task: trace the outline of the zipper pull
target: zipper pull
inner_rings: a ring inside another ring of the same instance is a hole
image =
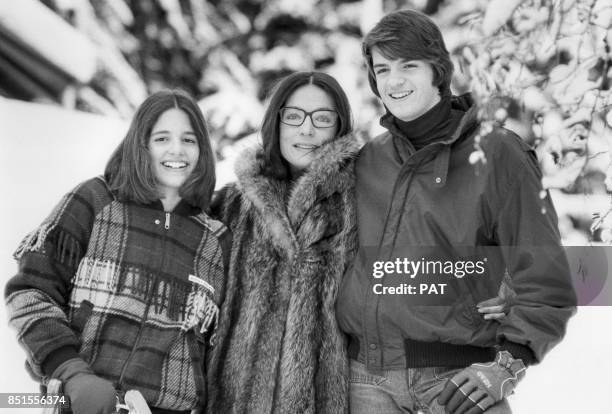
[[[166,217],[165,224],[164,226],[167,231],[170,227],[170,213],[167,212],[165,213]]]

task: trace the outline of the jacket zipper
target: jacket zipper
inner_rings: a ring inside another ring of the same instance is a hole
[[[139,343],[145,323],[147,319],[151,304],[152,296],[152,292],[147,292],[147,300],[143,317],[133,346],[120,374],[119,379],[117,382],[117,386],[120,386],[122,384],[125,372],[130,363],[133,356],[136,348]],[[164,226],[165,230],[170,230],[170,213],[165,211],[165,221]],[[166,238],[166,232],[164,232],[163,237],[162,249],[161,250],[163,253],[165,250]],[[165,257],[162,252],[162,260],[159,267],[161,270],[165,261]],[[155,287],[152,283],[150,289],[151,290]]]

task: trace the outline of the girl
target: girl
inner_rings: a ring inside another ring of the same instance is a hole
[[[348,99],[335,79],[325,74],[316,72],[299,72],[282,79],[272,94],[261,131],[263,147],[246,150],[236,168],[238,182],[223,189],[213,203],[213,214],[228,225],[233,235],[228,283],[228,297],[220,321],[219,334],[224,340],[217,348],[212,363],[212,389],[218,387],[210,412],[237,413],[342,413],[348,410],[348,370],[345,343],[336,323],[334,307],[338,285],[355,248],[353,161],[358,149],[357,139],[351,133],[351,119]]]
[[[40,227],[25,238],[15,255],[19,262],[19,272],[7,284],[5,295],[11,325],[16,328],[19,340],[27,352],[29,369],[44,383],[53,378],[61,380],[74,414],[111,412],[126,390],[138,390],[155,413],[187,412],[205,404],[204,360],[219,306],[225,294],[223,247],[230,242],[225,227],[202,212],[209,204],[215,183],[214,160],[203,116],[194,100],[183,92],[175,90],[158,92],[147,98],[137,111],[125,138],[109,160],[104,175],[84,182],[66,195]]]

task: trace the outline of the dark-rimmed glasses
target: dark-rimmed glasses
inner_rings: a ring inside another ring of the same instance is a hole
[[[293,107],[285,107],[280,109],[280,119],[282,123],[293,126],[301,126],[304,122],[307,116],[309,116],[313,125],[317,128],[329,128],[337,125],[338,113],[333,110],[327,110],[321,109],[309,112],[307,112],[299,108]]]

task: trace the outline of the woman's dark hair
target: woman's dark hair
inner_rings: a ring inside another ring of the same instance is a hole
[[[436,24],[428,17],[422,13],[412,10],[401,10],[389,14],[382,18],[365,37],[362,44],[362,52],[368,68],[368,80],[373,92],[379,97],[372,61],[372,49],[376,47],[383,56],[388,59],[422,60],[430,64],[434,72],[433,85],[438,87],[441,96],[449,96],[451,80],[453,72],[453,64],[441,33]]]
[[[264,174],[281,180],[286,179],[290,176],[288,164],[281,155],[279,134],[280,126],[280,110],[296,89],[305,85],[313,85],[319,87],[329,95],[332,100],[339,115],[338,119],[339,123],[336,138],[347,134],[352,131],[351,111],[347,96],[335,78],[322,72],[296,72],[281,79],[272,90],[270,101],[266,110],[261,130],[263,145]]]
[[[206,124],[202,113],[195,100],[183,90],[162,90],[151,95],[141,104],[133,118],[127,134],[111,156],[106,166],[104,175],[111,189],[120,200],[130,200],[145,204],[158,200],[161,196],[152,167],[148,146],[151,130],[161,115],[166,111],[173,108],[183,111],[188,117],[197,139],[199,150],[199,155],[197,163],[192,173],[182,185],[179,191],[180,197],[195,206],[206,209],[210,202],[216,182],[214,154],[210,142]]]

